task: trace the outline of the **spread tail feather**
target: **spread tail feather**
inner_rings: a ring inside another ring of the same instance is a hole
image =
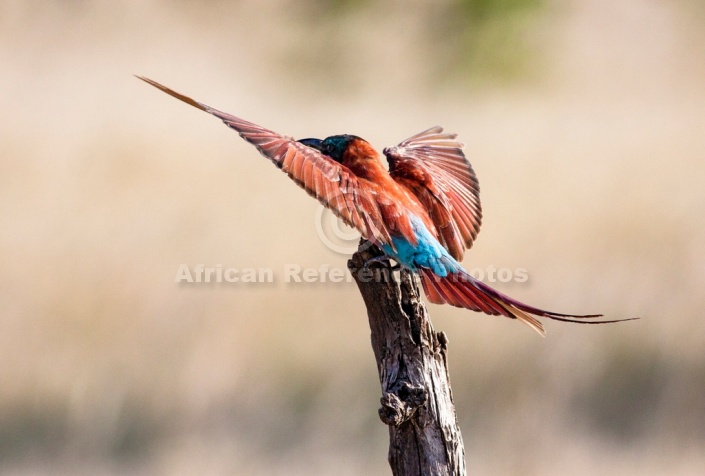
[[[533,307],[516,300],[497,291],[463,271],[440,278],[428,269],[419,268],[419,272],[425,293],[430,302],[455,306],[481,312],[492,315],[500,315],[519,320],[541,335],[546,335],[542,324],[532,315],[544,317],[559,321],[583,324],[602,324],[633,320],[629,319],[593,321],[587,319],[603,317],[599,314],[581,315],[564,314],[548,311]]]

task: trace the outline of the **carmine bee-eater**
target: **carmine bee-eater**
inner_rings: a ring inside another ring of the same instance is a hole
[[[445,133],[441,127],[434,127],[415,135],[395,146],[382,150],[389,163],[389,171],[385,168],[377,151],[367,142],[359,137],[347,134],[330,136],[323,140],[310,138],[298,140],[274,132],[196,101],[147,78],[138,76],[147,83],[188,104],[217,117],[255,147],[293,180],[348,225],[357,229],[363,237],[383,250],[385,255],[419,276],[426,295],[430,302],[455,306],[520,320],[543,336],[544,328],[534,315],[561,321],[585,324],[619,322],[583,320],[602,316],[564,314],[547,311],[522,303],[495,290],[467,273],[459,262],[477,235],[482,221],[478,181],[454,134]]]

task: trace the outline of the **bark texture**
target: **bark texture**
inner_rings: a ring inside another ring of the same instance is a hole
[[[390,439],[389,460],[393,475],[466,475],[463,443],[454,408],[446,358],[447,339],[444,333],[434,331],[427,310],[421,299],[415,275],[405,270],[393,272],[388,261],[375,262],[365,266],[366,261],[381,255],[380,250],[364,241],[347,265],[359,288],[367,308],[373,349],[378,368],[382,392],[380,418],[389,428]]]

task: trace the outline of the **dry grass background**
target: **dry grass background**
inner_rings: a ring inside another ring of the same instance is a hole
[[[700,474],[705,462],[705,325],[702,320],[705,228],[705,32],[699,2],[610,1],[545,3],[519,15],[484,23],[486,48],[464,49],[462,26],[447,27],[438,3],[273,1],[259,2],[0,2],[0,103],[4,117],[0,143],[0,472],[15,474],[386,474],[386,430],[376,417],[379,391],[363,305],[353,284],[176,285],[173,278],[180,263],[272,268],[280,279],[285,264],[345,266],[346,258],[323,247],[313,226],[316,204],[226,127],[135,80],[131,74],[144,74],[212,105],[295,137],[355,133],[383,148],[437,122],[460,134],[483,187],[484,225],[476,245],[464,262],[469,267],[527,268],[530,281],[497,286],[530,303],[564,312],[602,312],[611,317],[642,316],[642,321],[596,328],[549,323],[545,340],[515,322],[432,305],[435,326],[449,335],[451,378],[472,474]],[[507,49],[526,53],[495,65],[493,43],[510,35],[514,38]]]

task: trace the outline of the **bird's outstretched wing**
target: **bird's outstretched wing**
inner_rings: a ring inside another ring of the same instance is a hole
[[[387,148],[383,151],[389,162],[391,176],[399,183],[407,187],[416,195],[427,210],[438,231],[438,239],[455,259],[462,260],[465,250],[470,248],[479,231],[482,216],[479,195],[479,185],[473,169],[462,152],[463,144],[457,141],[455,134],[444,133],[442,127],[436,126],[411,137],[394,147]]]
[[[144,81],[170,95],[188,104],[213,115],[220,119],[229,127],[237,131],[241,137],[252,144],[295,182],[332,211],[348,225],[357,229],[363,237],[377,244],[387,244],[393,246],[389,231],[386,227],[382,218],[382,212],[374,196],[374,190],[360,186],[358,177],[346,167],[321,153],[289,137],[281,135],[250,122],[220,111],[172,90],[148,78],[136,76]]]

